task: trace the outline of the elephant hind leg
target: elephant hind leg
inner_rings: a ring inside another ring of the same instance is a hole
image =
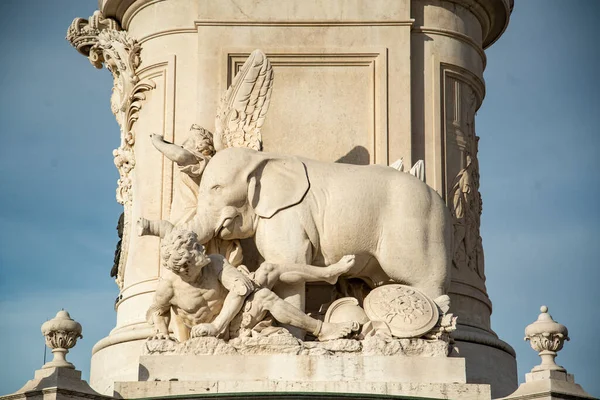
[[[449,282],[448,275],[448,262],[446,258],[445,252],[441,251],[438,257],[435,253],[435,249],[425,249],[421,251],[402,251],[400,247],[395,247],[391,250],[378,256],[378,260],[383,271],[385,271],[394,282],[411,286],[420,290],[433,299],[435,299],[442,295],[447,294]]]
[[[433,300],[437,299],[441,296],[446,294],[445,288],[443,286],[437,285],[435,283],[426,282],[413,285],[412,286],[420,290]]]
[[[355,256],[355,266],[348,274],[350,277],[362,279],[372,289],[378,286],[380,286],[391,281],[390,277],[386,274],[379,263],[376,258],[369,254],[360,254]]]

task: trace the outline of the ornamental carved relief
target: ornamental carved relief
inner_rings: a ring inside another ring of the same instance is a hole
[[[123,284],[124,265],[126,261],[129,238],[129,229],[131,217],[132,191],[132,171],[135,167],[135,154],[134,149],[135,137],[134,126],[139,117],[140,110],[146,97],[145,92],[155,88],[155,83],[149,79],[140,80],[137,70],[141,62],[140,54],[141,48],[137,41],[126,32],[122,30],[117,22],[109,18],[105,18],[100,11],[96,11],[88,20],[76,18],[69,27],[67,33],[67,39],[81,54],[85,55],[96,68],[106,67],[111,73],[113,77],[113,87],[110,101],[111,109],[120,127],[120,146],[113,151],[114,162],[119,172],[119,178],[117,183],[116,196],[117,201],[124,206],[124,216],[123,233],[120,258],[116,279],[118,285],[121,289]]]
[[[454,147],[455,153],[459,160],[460,169],[454,176],[450,175],[449,180],[447,200],[449,207],[454,218],[454,233],[453,266],[458,269],[466,268],[476,273],[479,278],[485,280],[482,240],[480,234],[480,222],[482,211],[482,200],[479,190],[480,182],[478,156],[478,144],[479,138],[476,134],[474,126],[475,113],[479,102],[475,91],[469,84],[453,78],[448,78],[446,85],[447,96],[452,100],[447,102],[446,117],[446,129],[450,146]]]
[[[74,347],[78,339],[83,337],[81,333],[82,329],[81,325],[72,319],[67,311],[61,310],[56,314],[55,318],[45,322],[41,328],[42,333],[45,337],[45,344],[51,349],[54,356],[53,360],[45,364],[42,368],[51,368],[60,367],[74,369],[74,365],[67,361],[65,357],[69,349]]]
[[[403,338],[410,337],[417,337],[428,332],[435,326],[438,321],[439,317],[438,307],[434,301],[415,288],[398,284],[388,284],[372,290],[364,301],[365,312],[371,321],[383,321],[388,325],[391,332],[394,336]]]

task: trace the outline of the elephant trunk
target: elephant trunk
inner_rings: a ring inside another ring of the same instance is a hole
[[[197,215],[188,222],[182,224],[177,227],[180,229],[187,230],[195,232],[197,234],[199,243],[204,244],[206,243],[214,237],[214,231],[210,229],[209,225],[199,216]]]

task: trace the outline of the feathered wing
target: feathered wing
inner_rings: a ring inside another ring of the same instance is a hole
[[[246,147],[258,150],[262,149],[262,140],[260,131],[269,107],[273,81],[273,73],[271,64],[264,53],[259,50],[254,50],[235,77],[231,85],[224,94],[220,102],[215,123],[216,129],[214,137],[214,146],[217,151],[229,147]]]
[[[418,178],[422,181],[425,182],[425,169],[424,161],[422,160],[418,160],[413,166],[410,171],[410,174]]]

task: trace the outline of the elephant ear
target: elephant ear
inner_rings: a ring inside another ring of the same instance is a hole
[[[310,186],[305,164],[293,157],[277,158],[268,159],[261,163],[251,175],[249,180],[248,191],[248,198],[252,207],[257,215],[263,218],[270,218],[279,211],[297,204],[302,201]]]

